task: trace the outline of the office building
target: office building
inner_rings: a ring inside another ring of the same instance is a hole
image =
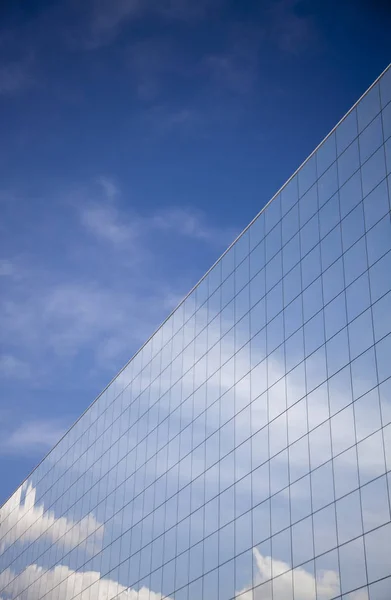
[[[390,600],[391,589],[391,71],[387,70],[281,189],[0,510],[0,598],[27,600],[223,600]]]

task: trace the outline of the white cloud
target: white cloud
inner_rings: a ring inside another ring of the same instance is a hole
[[[15,273],[15,266],[13,262],[9,260],[5,259],[1,259],[3,260],[0,260],[0,276],[5,276],[3,277],[9,276],[13,276]]]
[[[269,23],[268,34],[270,38],[278,47],[282,52],[290,54],[297,54],[307,49],[309,45],[314,46],[313,42],[319,42],[319,31],[311,15],[312,14],[300,14],[298,8],[299,0],[278,0],[271,3],[268,9],[268,19]]]
[[[152,228],[163,232],[172,233],[197,240],[204,241],[214,244],[219,244],[230,241],[234,238],[234,234],[233,230],[221,230],[211,227],[207,222],[202,213],[190,209],[182,208],[169,208],[157,212],[145,223]]]
[[[23,422],[11,432],[4,430],[2,432],[2,438],[0,444],[0,454],[17,454],[30,455],[33,453],[46,451],[52,448],[64,434],[67,428],[65,424],[60,419],[35,419],[35,420]]]
[[[44,504],[36,504],[36,490],[30,482],[25,482],[0,509],[0,520],[2,524],[0,544],[0,551],[4,551],[4,549],[23,536],[24,541],[32,542],[42,537],[53,543],[61,542],[66,548],[71,549],[75,548],[80,544],[90,553],[100,552],[103,536],[103,527],[91,513],[78,521],[74,521],[65,517],[57,517],[53,511],[45,511]]]
[[[141,298],[134,291],[111,289],[102,285],[83,283],[68,283],[58,284],[45,282],[41,285],[33,288],[26,287],[26,296],[12,298],[3,303],[0,319],[2,338],[6,344],[12,339],[13,347],[17,349],[23,348],[24,354],[29,355],[32,362],[36,364],[37,358],[46,356],[70,359],[87,348],[93,357],[110,355],[118,368],[117,358],[119,354],[113,355],[113,348],[120,353],[128,348],[128,354],[136,344],[140,344],[150,332],[151,323],[158,322],[160,304],[155,303],[160,296],[159,290],[150,291],[147,297]],[[9,377],[21,377],[18,368],[22,366],[22,361],[9,353],[0,363],[1,371]],[[39,378],[44,366],[43,361],[36,370],[30,369],[30,375]],[[29,374],[24,370],[24,375]]]
[[[144,12],[144,8],[142,0],[102,0],[98,2],[94,0],[90,3],[91,7],[90,24],[89,22],[90,33],[89,37],[85,40],[87,48],[94,49],[107,44],[113,41],[119,32],[122,25],[128,20],[139,17]]]
[[[120,244],[124,242],[129,241],[133,238],[133,230],[119,221],[119,213],[112,207],[96,205],[92,205],[81,210],[81,220],[83,225],[93,234],[97,237],[106,240],[115,244]]]
[[[132,241],[135,236],[136,232],[135,228],[130,223],[125,220],[124,215],[121,215],[119,210],[114,204],[115,197],[120,193],[111,180],[105,178],[98,180],[104,195],[104,200],[101,202],[85,202],[85,198],[80,198],[79,203],[79,212],[82,225],[91,233],[97,237],[117,245]]]
[[[339,594],[340,587],[338,574],[334,571],[321,571],[315,579],[313,574],[305,570],[305,568],[298,568],[294,570],[295,596],[298,600],[313,600],[316,588],[318,600],[329,600]],[[292,573],[291,566],[283,561],[275,560],[268,556],[263,556],[256,547],[253,551],[257,570],[255,576],[255,585],[260,585],[270,579],[270,573],[273,573],[273,577],[278,577],[278,587],[281,597],[290,597],[292,588]],[[264,595],[264,590],[262,587],[250,593],[253,600],[269,600],[269,597]]]
[[[218,5],[220,0],[199,0],[195,3],[191,0],[89,0],[87,4],[87,27],[83,37],[83,44],[86,49],[94,50],[113,42],[127,24],[138,20],[146,16],[153,16],[169,20],[192,21],[204,18],[210,9]]]
[[[77,596],[81,600],[88,600],[92,598],[96,600],[110,600],[120,596],[122,600],[160,600],[163,596],[143,586],[138,590],[126,587],[111,579],[105,578],[100,579],[100,573],[95,571],[77,572],[72,570],[65,566],[60,565],[48,571],[34,564],[25,569],[15,577],[15,573],[9,569],[0,574],[0,587],[9,585],[3,593],[5,598],[18,596],[21,600],[42,600],[41,589],[49,590],[45,595],[45,600],[71,600]]]
[[[109,600],[119,597],[123,600],[161,600],[162,594],[158,591],[142,587],[138,590],[126,586],[112,579],[101,577],[98,571],[83,571],[77,572],[63,565],[59,565],[51,569],[45,569],[34,564],[27,567],[18,574],[10,569],[5,569],[0,575],[0,588],[3,588],[3,595],[4,599],[18,596],[22,600],[40,600],[42,588],[46,590],[45,600],[70,600],[76,596],[82,600],[88,600],[92,597],[96,600]],[[337,595],[339,591],[339,575],[333,571],[321,571],[316,577],[301,567],[294,571],[295,595],[296,600],[313,600],[316,588],[318,600],[329,600]],[[255,586],[269,580],[272,567],[274,573],[282,573],[278,578],[278,587],[281,597],[290,597],[292,592],[292,572],[289,565],[281,561],[277,561],[268,556],[263,556],[255,547],[254,551],[255,567]],[[260,586],[250,590],[245,589],[237,592],[236,597],[245,600],[272,600],[271,588]],[[360,600],[366,597],[360,590],[349,595],[349,600]]]
[[[28,87],[32,84],[33,80],[31,73],[31,60],[28,61],[16,62],[0,65],[0,96],[12,96],[16,94],[20,91]]]
[[[100,201],[90,202],[91,191],[78,192],[73,198],[72,202],[77,206],[82,226],[97,238],[122,247],[126,245],[141,254],[148,249],[149,242],[157,234],[164,235],[171,234],[199,241],[207,241],[212,245],[222,246],[232,241],[235,236],[235,231],[230,228],[219,228],[209,225],[204,214],[189,207],[168,207],[144,214],[131,209],[121,209],[120,204],[115,202],[115,198],[121,200],[121,191],[109,178],[97,180],[100,186]],[[133,244],[137,239],[137,246]]]
[[[30,377],[31,371],[29,365],[23,360],[11,354],[2,354],[0,357],[0,377],[7,379],[11,378],[17,380],[21,380]]]

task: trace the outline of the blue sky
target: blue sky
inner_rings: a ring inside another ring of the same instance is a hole
[[[363,92],[389,63],[391,54],[391,15],[386,2],[329,2],[282,0],[250,2],[171,0],[65,0],[61,2],[2,2],[0,9],[0,433],[0,503],[4,501],[66,430]]]

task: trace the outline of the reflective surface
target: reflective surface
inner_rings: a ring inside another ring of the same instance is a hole
[[[183,600],[228,600],[232,598],[275,600],[387,600],[391,593],[391,204],[391,70],[387,71],[184,301],[25,482],[0,510],[0,598],[28,600],[159,599],[166,596]]]

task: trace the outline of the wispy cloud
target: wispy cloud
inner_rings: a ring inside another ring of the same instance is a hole
[[[268,34],[271,40],[283,53],[292,54],[298,54],[308,49],[309,45],[314,46],[314,41],[319,42],[319,32],[312,17],[310,12],[306,12],[302,9],[299,0],[278,0],[271,3],[268,10],[268,16],[270,24]]]
[[[1,551],[23,536],[25,541],[32,542],[42,537],[53,543],[61,542],[66,548],[73,549],[80,544],[90,553],[97,552],[101,549],[104,529],[103,524],[98,521],[92,513],[88,513],[85,517],[76,522],[66,517],[57,517],[53,511],[45,509],[44,505],[36,502],[36,488],[27,480],[13,495],[7,503],[0,507],[0,517],[4,526],[2,538],[0,544]],[[95,534],[89,538],[91,533]]]
[[[96,49],[109,44],[114,41],[126,25],[147,16],[152,16],[167,20],[178,20],[184,22],[198,20],[206,17],[209,12],[219,5],[221,0],[199,0],[195,2],[189,0],[89,0],[85,6],[87,25],[87,32],[84,37],[84,44],[87,49]]]
[[[17,379],[21,380],[30,377],[31,371],[29,365],[23,360],[11,354],[2,354],[0,357],[0,377],[7,379]]]
[[[206,241],[214,245],[222,245],[227,244],[235,238],[236,230],[230,228],[224,229],[211,226],[207,221],[203,212],[185,208],[169,208],[156,212],[150,219],[146,221],[147,226],[165,233],[171,233],[201,241]]]
[[[130,224],[125,224],[120,222],[119,213],[115,207],[95,203],[85,207],[80,210],[81,223],[87,230],[95,236],[115,244],[119,244],[131,240],[134,236],[135,232]]]
[[[105,179],[103,184],[99,181],[103,191],[103,195],[100,201],[91,203],[86,198],[79,208],[81,224],[92,234],[98,238],[116,245],[143,241],[143,247],[148,244],[147,239],[157,233],[161,235],[174,234],[178,236],[200,241],[207,241],[213,245],[221,246],[228,243],[234,239],[236,231],[230,228],[219,228],[211,226],[207,221],[206,215],[201,212],[189,207],[166,207],[147,214],[127,208],[121,210],[120,205],[113,202],[110,179]],[[115,196],[121,199],[120,190],[115,186]]]
[[[164,36],[157,37],[155,36],[131,42],[128,47],[126,53],[126,66],[130,73],[132,80],[132,84],[137,96],[141,101],[150,102],[154,101],[168,88],[173,76],[179,76],[185,78],[189,76],[188,69],[185,68],[184,57],[179,53],[171,40]]]
[[[0,276],[3,277],[11,277],[15,275],[15,266],[13,262],[8,259],[0,259]]]
[[[50,449],[56,444],[65,432],[67,428],[66,424],[61,419],[37,419],[23,422],[14,429],[10,431],[2,431],[2,439],[0,443],[0,453],[6,454],[31,455],[31,453],[41,453]]]
[[[0,96],[14,95],[20,91],[32,85],[34,80],[31,72],[32,66],[31,60],[12,62],[6,64],[0,64]]]
[[[89,36],[85,40],[86,46],[91,49],[94,49],[112,42],[118,34],[122,25],[127,21],[139,17],[143,14],[145,9],[142,0],[104,0],[98,2],[94,0],[88,3],[91,9],[89,17]]]
[[[0,376],[4,379],[34,379],[36,386],[39,380],[53,377],[53,361],[70,365],[77,357],[88,353],[89,370],[102,366],[112,374],[121,367],[123,363],[151,333],[173,307],[173,298],[180,299],[194,282],[187,268],[186,278],[180,277],[165,264],[165,252],[171,253],[186,240],[193,247],[209,247],[214,258],[234,239],[236,231],[209,223],[205,214],[188,207],[171,207],[142,212],[129,207],[118,185],[107,177],[101,177],[94,184],[81,188],[71,195],[66,207],[75,220],[71,242],[67,242],[72,260],[69,271],[63,265],[60,277],[56,269],[44,270],[30,258],[23,268],[22,259],[2,259],[0,272],[8,278],[0,302],[0,340],[4,347],[0,362]]]

